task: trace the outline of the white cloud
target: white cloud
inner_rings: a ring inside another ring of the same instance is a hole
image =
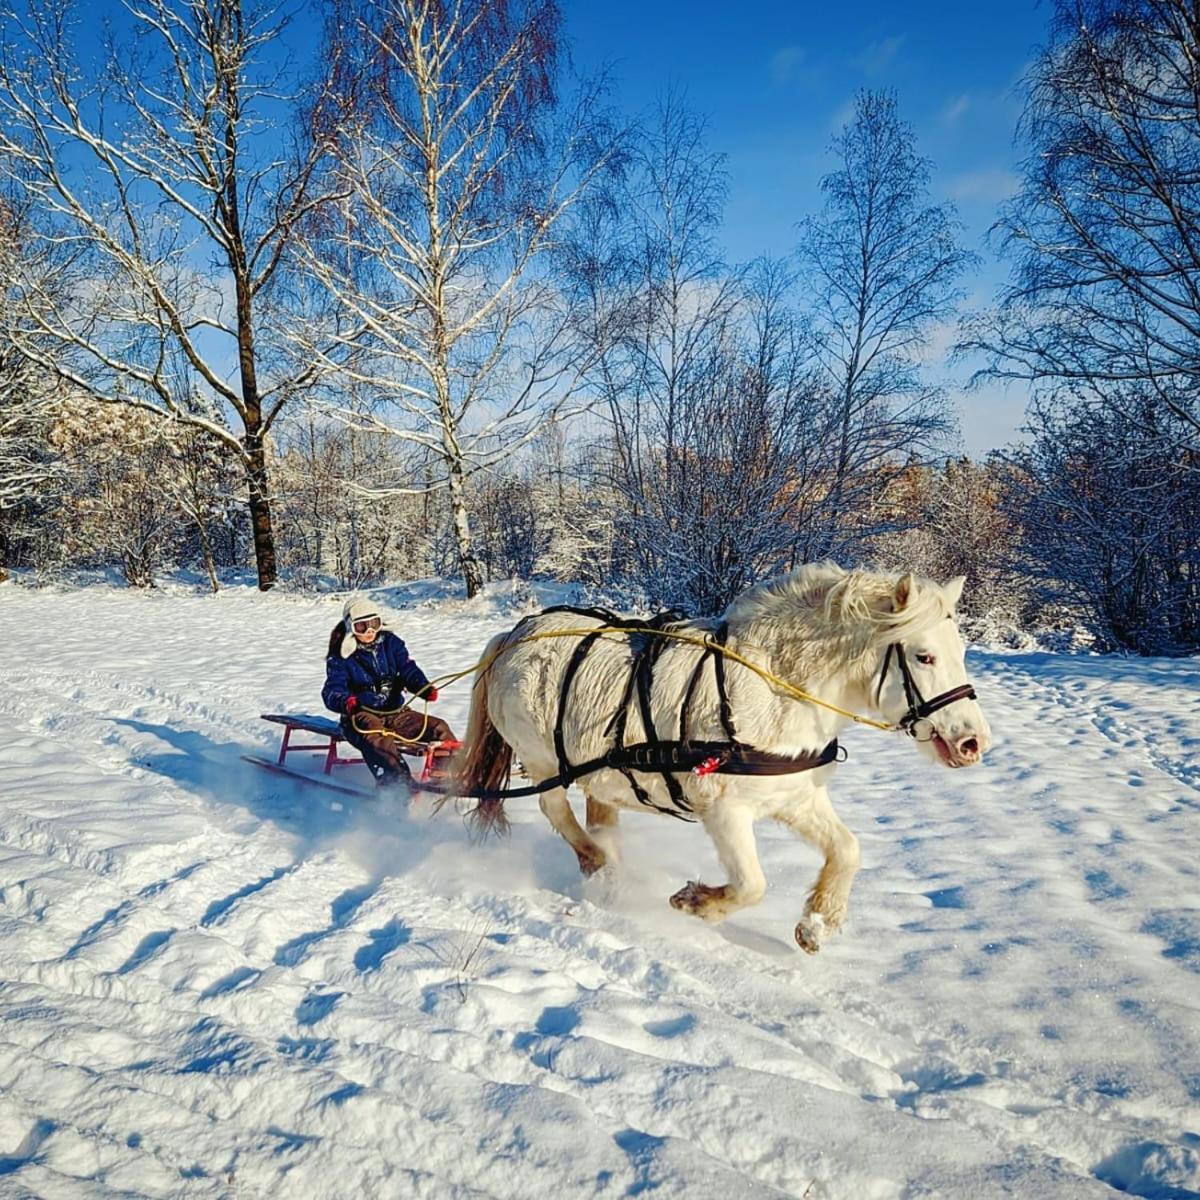
[[[971,105],[969,94],[964,93],[947,101],[941,113],[940,119],[945,124],[950,125],[955,123],[967,112]]]
[[[852,97],[843,102],[833,114],[831,120],[831,129],[840,132],[843,127],[852,123],[854,119],[856,110],[856,100]]]
[[[868,75],[877,75],[886,70],[896,58],[905,40],[905,35],[897,35],[870,43],[853,61],[859,67]]]

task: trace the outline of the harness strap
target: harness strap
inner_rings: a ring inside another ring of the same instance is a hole
[[[695,692],[704,667],[708,659],[713,652],[710,646],[702,652],[690,677],[685,693],[680,712],[679,731],[679,742],[684,743],[688,741],[687,731],[690,720],[690,711]]]
[[[592,646],[601,635],[597,632],[588,635],[581,640],[575,649],[565,671],[560,690],[559,706],[554,731],[554,744],[559,767],[560,777],[565,777],[572,769],[566,753],[563,726],[570,690],[574,678]]]
[[[730,742],[737,747],[741,745],[734,728],[731,703],[727,691],[724,655],[714,651],[714,669],[719,701],[719,713],[722,726]],[[725,647],[728,635],[728,622],[723,622],[718,628],[713,639],[718,647]]]
[[[959,700],[977,698],[974,687],[968,683],[959,685],[935,696],[929,700],[925,700],[912,674],[903,645],[897,642],[888,644],[883,661],[876,692],[876,706],[880,701],[882,689],[893,652],[900,670],[908,710],[898,723],[898,728],[916,738],[916,724],[934,713]]]
[[[750,776],[774,776],[799,773],[841,761],[842,749],[835,738],[819,751],[789,757],[744,746],[732,747],[727,742],[655,742],[610,749],[600,756],[569,768],[568,772],[532,785],[511,789],[482,789],[468,793],[455,791],[451,794],[483,799],[524,797],[567,786],[579,778],[602,769],[614,769],[624,774],[637,794],[644,791],[631,775],[632,770],[654,773],[694,771],[703,765],[708,773]],[[695,819],[682,813],[655,805],[647,795],[644,801],[649,807],[684,820]],[[421,785],[424,790],[447,792],[449,788],[431,781]]]
[[[615,769],[625,777],[637,801],[648,808],[691,822],[693,810],[676,775],[687,772],[766,776],[799,773],[837,761],[840,748],[835,738],[820,751],[793,758],[754,749],[737,739],[727,687],[724,655],[720,652],[728,638],[728,623],[721,623],[706,646],[690,676],[680,714],[679,741],[669,742],[659,739],[652,712],[653,669],[667,641],[634,631],[643,628],[659,629],[686,616],[674,610],[660,612],[648,621],[622,617],[602,609],[559,605],[543,612],[571,612],[601,621],[609,629],[629,629],[633,660],[621,700],[604,732],[615,742],[603,755],[578,765],[571,764],[566,753],[564,726],[571,687],[579,670],[604,630],[584,634],[574,651],[563,674],[553,738],[559,771],[556,776],[536,785],[506,790],[486,789],[471,793],[472,798],[487,799],[529,796],[570,785],[573,781],[601,769]],[[687,738],[690,709],[706,661],[713,659],[721,723],[727,742],[694,742]],[[631,772],[661,774],[670,797],[670,806],[658,805]],[[627,747],[624,741],[628,714],[636,688],[645,741]]]
[[[653,668],[666,644],[662,639],[648,638],[638,653],[632,674],[636,679],[638,697],[645,739],[650,744],[660,744],[652,712],[652,684]],[[685,797],[679,780],[665,770],[662,775],[672,806],[689,813],[693,810]],[[654,624],[664,623],[656,616]]]

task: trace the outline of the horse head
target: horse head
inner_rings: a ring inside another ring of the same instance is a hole
[[[990,729],[965,671],[965,648],[954,616],[964,581],[960,576],[941,586],[928,580],[918,580],[910,573],[899,578],[892,591],[890,620],[880,629],[881,648],[873,691],[876,707],[884,718],[910,734],[927,757],[954,768],[978,764],[990,743]]]

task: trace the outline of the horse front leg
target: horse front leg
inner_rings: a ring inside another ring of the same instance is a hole
[[[553,827],[568,843],[576,854],[583,876],[591,876],[604,867],[609,859],[605,850],[581,827],[570,806],[565,789],[555,788],[539,795],[539,805]]]
[[[729,876],[728,884],[714,887],[693,880],[669,898],[674,908],[713,922],[719,921],[735,910],[758,903],[766,891],[766,881],[759,862],[753,830],[753,813],[749,808],[718,799],[702,818],[703,825],[713,841],[721,863]]]
[[[846,919],[850,891],[860,863],[859,840],[839,819],[833,809],[826,788],[817,787],[809,804],[798,813],[781,812],[775,815],[784,825],[820,850],[825,856],[822,868],[807,900],[804,913],[795,930],[795,938],[801,949],[810,954],[818,951],[825,936],[838,930]]]

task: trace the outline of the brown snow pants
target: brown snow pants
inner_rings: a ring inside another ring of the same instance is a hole
[[[404,752],[422,754],[424,744],[435,741],[457,740],[449,725],[438,717],[405,707],[386,713],[355,712],[352,717],[342,717],[341,726],[347,741],[361,752],[377,783],[384,786],[398,782],[411,782],[411,773],[404,759]]]

